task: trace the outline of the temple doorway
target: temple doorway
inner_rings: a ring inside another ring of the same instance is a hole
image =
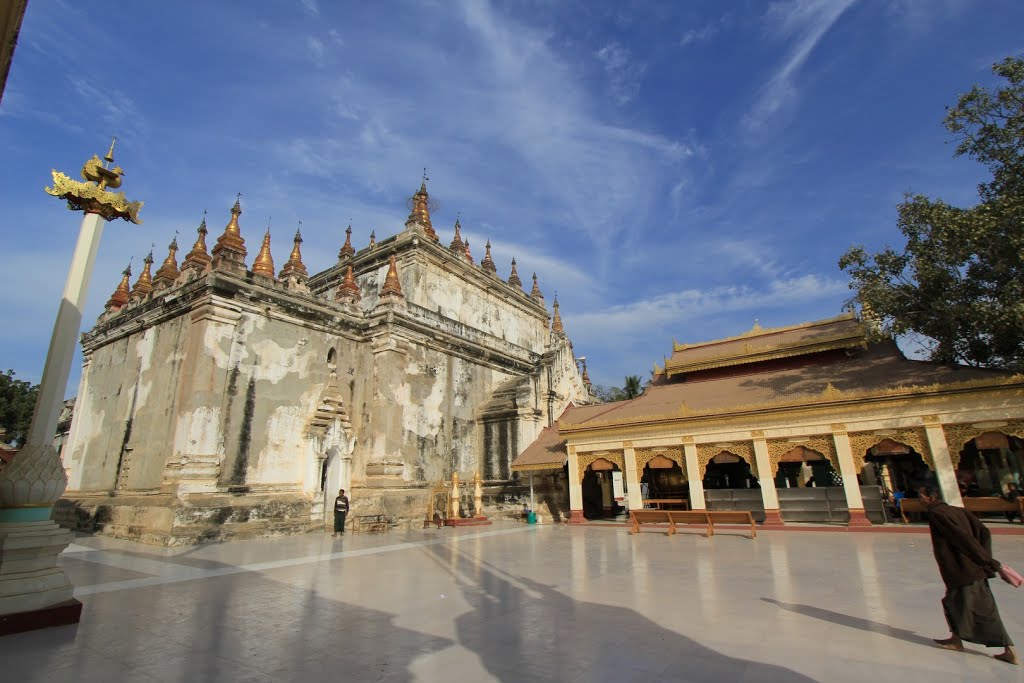
[[[588,519],[597,519],[613,517],[624,510],[615,499],[613,491],[613,472],[622,472],[617,464],[603,458],[599,458],[588,466],[584,473],[581,484],[582,492],[584,517]]]
[[[644,466],[640,482],[643,499],[688,499],[689,495],[687,480],[679,464],[673,460],[663,455],[657,455]]]
[[[723,451],[711,459],[708,463],[703,481],[704,489],[752,489],[759,488],[758,480],[753,474],[750,464],[740,456],[728,451]]]
[[[1013,483],[1019,487],[1024,459],[1024,443],[1020,438],[997,431],[991,431],[979,435],[968,441],[960,451],[956,474],[962,495],[968,497],[1000,496],[1006,493],[1008,484]],[[952,450],[956,445],[950,444]]]
[[[908,445],[889,439],[882,439],[868,450],[864,457],[865,465],[860,475],[866,480],[876,479],[886,497],[891,498],[896,493],[903,494],[899,497],[916,497],[918,488],[928,485],[933,486],[938,485],[935,473],[929,468],[922,455]],[[874,471],[868,472],[869,466]]]

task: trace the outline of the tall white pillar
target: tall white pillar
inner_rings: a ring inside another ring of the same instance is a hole
[[[755,435],[752,440],[765,513],[766,518],[764,523],[765,527],[782,526],[783,522],[780,513],[780,507],[767,447],[766,439],[762,436]]]
[[[642,498],[638,471],[635,456],[635,451],[632,446],[632,442],[625,442],[623,448],[627,494],[627,503],[630,510],[637,510],[643,508]]]
[[[849,526],[868,526],[872,525],[865,515],[863,500],[860,491],[856,468],[847,431],[841,430],[833,431],[833,438],[837,455],[850,518]]]
[[[706,505],[702,480],[698,462],[696,445],[692,441],[683,444],[684,456],[685,460],[690,497],[690,505],[692,510],[702,510],[706,509]]]
[[[938,484],[945,502],[951,506],[963,507],[963,503],[955,473],[951,460],[948,446],[941,423],[933,422],[925,424],[926,437],[935,467]]]
[[[568,474],[570,505],[570,513],[569,524],[582,524],[586,521],[583,514],[583,506],[582,485],[579,472],[579,460],[574,446],[567,447],[568,457]]]

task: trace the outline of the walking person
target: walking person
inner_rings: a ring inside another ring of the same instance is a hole
[[[345,489],[340,489],[339,494],[335,501],[334,508],[334,532],[332,536],[337,536],[344,533],[346,516],[349,509],[349,500],[345,493]]]
[[[1004,651],[993,656],[1002,661],[1015,665],[1019,663],[1013,644],[1002,623],[988,580],[998,574],[1002,565],[991,556],[991,533],[974,515],[961,508],[953,507],[943,502],[935,488],[927,486],[919,488],[920,501],[926,506],[934,555],[946,589],[942,604],[951,633],[949,638],[934,640],[941,648],[964,652],[963,640],[991,647],[1003,647]]]

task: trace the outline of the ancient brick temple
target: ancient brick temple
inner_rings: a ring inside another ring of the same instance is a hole
[[[454,241],[445,247],[432,225],[425,181],[412,198],[412,210],[401,233],[355,250],[349,228],[335,266],[309,277],[296,233],[287,263],[275,273],[269,229],[250,267],[240,224],[241,206],[236,201],[226,228],[208,253],[206,219],[179,270],[176,241],[154,274],[151,254],[134,285],[127,270],[94,328],[83,336],[84,369],[70,435],[62,453],[70,485],[54,516],[63,523],[154,543],[169,544],[320,528],[339,486],[350,490],[352,518],[379,513],[403,524],[420,524],[433,485],[457,472],[466,480],[479,472],[490,494],[484,501],[492,515],[514,486],[510,463],[568,404],[589,402],[589,383],[581,376],[556,306],[551,317],[534,275],[532,292],[524,292],[514,261],[508,280],[500,278],[489,251],[476,265],[456,221]]]

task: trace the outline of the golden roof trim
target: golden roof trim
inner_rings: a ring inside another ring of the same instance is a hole
[[[609,427],[626,427],[678,419],[691,419],[718,416],[723,418],[742,413],[763,413],[803,407],[823,409],[827,403],[848,402],[857,402],[876,399],[890,399],[909,398],[925,394],[934,395],[950,391],[995,390],[1024,384],[1024,374],[1015,374],[1007,378],[970,380],[948,384],[934,383],[930,385],[913,385],[880,390],[864,390],[844,391],[836,388],[829,383],[817,397],[810,396],[800,401],[777,401],[735,405],[724,409],[690,410],[682,401],[677,412],[636,416],[627,420],[610,418],[610,419],[572,424],[557,423],[560,433],[568,434]]]
[[[742,353],[717,356],[689,362],[665,360],[665,368],[668,377],[686,372],[690,372],[791,357],[818,352],[848,348],[852,346],[866,346],[866,340],[862,332],[857,334],[836,335],[822,339],[809,340],[803,343],[782,344],[758,351],[745,349]]]
[[[814,321],[808,321],[788,326],[773,328],[762,328],[757,322],[750,330],[735,336],[691,344],[680,344],[673,339],[673,352],[709,346],[749,338],[821,326],[846,321],[857,321],[856,316],[852,313],[844,313],[832,318]]]

